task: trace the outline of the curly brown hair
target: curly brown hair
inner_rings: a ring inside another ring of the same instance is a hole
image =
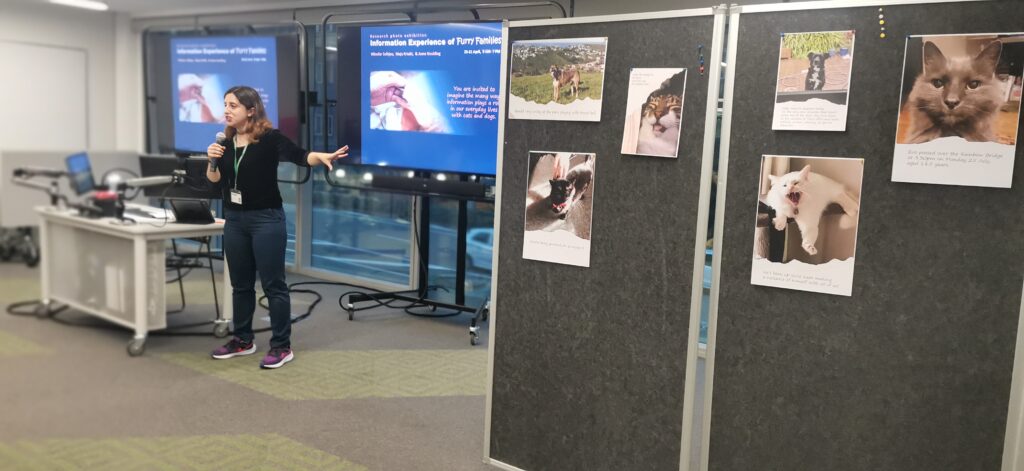
[[[248,110],[252,110],[253,114],[247,121],[243,129],[237,130],[231,126],[226,126],[224,132],[228,139],[232,138],[239,132],[250,135],[252,142],[259,142],[260,138],[273,128],[273,125],[267,117],[264,105],[258,91],[248,86],[234,86],[227,91],[224,96],[233,94],[242,105]]]

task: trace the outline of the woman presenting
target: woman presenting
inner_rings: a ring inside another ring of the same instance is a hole
[[[224,251],[232,285],[234,338],[211,353],[215,360],[256,353],[252,323],[256,303],[255,280],[258,271],[264,294],[268,297],[272,332],[269,351],[261,362],[260,368],[277,368],[294,359],[290,341],[291,325],[291,311],[289,290],[285,280],[286,226],[281,194],[277,185],[278,162],[285,161],[308,167],[324,165],[331,169],[334,161],[348,156],[348,145],[332,153],[310,152],[297,146],[273,127],[268,119],[259,93],[251,87],[235,86],[224,94],[225,144],[213,143],[208,148],[207,180],[221,187],[224,203],[225,226],[223,239]]]

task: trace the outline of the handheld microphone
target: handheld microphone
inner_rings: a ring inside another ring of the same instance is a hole
[[[226,142],[227,138],[227,137],[224,132],[218,132],[215,137],[216,143],[220,145],[222,145]]]
[[[17,178],[28,178],[38,176],[42,176],[52,178],[58,178],[67,175],[67,172],[63,170],[34,167],[21,167],[13,170],[13,176]]]

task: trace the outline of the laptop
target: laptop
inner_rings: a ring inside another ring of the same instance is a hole
[[[206,200],[186,199],[169,199],[176,223],[189,224],[211,224],[215,222],[211,212],[209,204]]]

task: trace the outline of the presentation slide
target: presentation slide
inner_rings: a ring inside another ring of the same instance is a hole
[[[247,85],[260,92],[269,120],[277,126],[278,120],[278,74],[276,50],[276,41],[274,37],[249,36],[245,37],[200,37],[171,39],[171,78],[174,128],[174,146],[177,151],[203,153],[214,140],[217,132],[224,131],[224,94],[230,88],[237,85]]]
[[[496,164],[501,48],[501,23],[450,24],[365,27],[360,30],[361,98],[361,163],[419,169],[491,175],[496,174]]]

